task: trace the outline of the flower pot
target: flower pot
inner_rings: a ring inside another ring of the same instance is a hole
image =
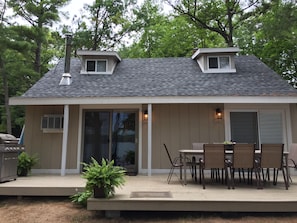
[[[95,187],[94,187],[93,191],[94,189],[94,198],[106,198],[104,191],[104,189],[103,188]]]
[[[23,169],[19,170],[17,175],[20,176],[27,176],[29,172],[29,170],[27,169]]]

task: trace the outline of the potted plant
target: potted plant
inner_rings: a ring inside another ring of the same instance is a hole
[[[110,161],[103,159],[101,165],[92,157],[90,164],[83,163],[84,169],[82,177],[87,180],[86,185],[86,191],[93,191],[94,197],[108,198],[114,196],[115,188],[124,185],[125,181],[125,176],[126,170],[122,167],[114,165],[114,160]]]
[[[37,163],[38,159],[36,156],[31,156],[26,152],[22,151],[18,156],[17,174],[19,176],[26,176],[31,172],[31,168]]]

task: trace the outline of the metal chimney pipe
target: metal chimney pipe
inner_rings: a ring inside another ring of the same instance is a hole
[[[66,36],[66,49],[65,60],[64,69],[64,73],[70,73],[70,67],[71,51],[72,35],[71,33],[67,33]]]
[[[70,85],[72,83],[70,71],[70,66],[71,54],[71,50],[72,34],[68,33],[69,34],[66,34],[66,52],[64,66],[64,72],[60,81],[59,85]]]

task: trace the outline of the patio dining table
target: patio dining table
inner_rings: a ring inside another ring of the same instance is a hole
[[[187,180],[186,175],[187,177],[186,170],[186,157],[191,155],[192,156],[203,156],[204,152],[204,150],[202,149],[194,150],[196,149],[183,149],[179,150],[181,161],[182,159],[183,165],[180,169],[180,176],[183,183],[185,185],[187,184]],[[286,170],[286,176],[288,184],[289,184],[289,168],[287,164],[288,164],[288,157],[289,153],[288,151],[284,151],[283,154],[284,159],[285,163],[284,163]],[[233,150],[225,150],[226,155],[228,155],[232,156],[233,152]],[[261,150],[255,150],[255,154],[258,155],[262,154],[261,153]]]

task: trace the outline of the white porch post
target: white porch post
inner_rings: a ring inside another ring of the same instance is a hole
[[[66,170],[67,151],[67,149],[68,134],[69,120],[69,105],[64,105],[64,114],[63,131],[63,136],[62,147],[61,170],[61,176],[65,176]]]
[[[148,104],[148,176],[151,176],[152,172],[152,104]]]

